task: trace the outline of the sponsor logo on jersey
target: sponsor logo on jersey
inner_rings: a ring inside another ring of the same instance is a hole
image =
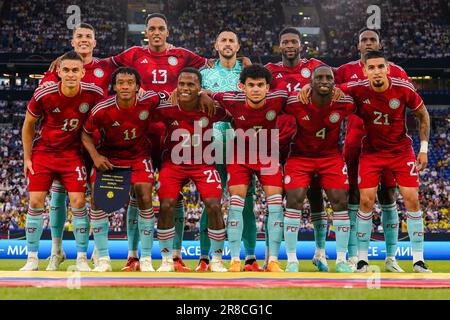
[[[113,127],[120,126],[120,123],[117,121],[115,121],[112,125]]]
[[[79,110],[81,113],[85,113],[89,111],[89,104],[87,103],[82,103],[81,105],[80,103]]]
[[[148,118],[149,114],[150,113],[146,110],[142,111],[141,112],[139,115],[139,119],[142,120],[146,120]]]
[[[351,77],[351,79],[358,79],[358,76],[355,74],[354,73]]]
[[[340,117],[340,115],[339,114],[335,112],[336,113],[332,113],[329,117],[329,121],[332,123],[335,123],[339,121]]]
[[[61,112],[59,108],[57,106],[55,109],[54,108],[52,112],[57,113]]]
[[[277,73],[279,74],[275,77],[277,78],[281,78],[284,76],[280,73]]]
[[[362,102],[365,104],[371,104],[370,100],[368,99],[367,99]]]
[[[143,64],[147,64],[148,62],[148,61],[146,58],[144,59],[139,63]]]
[[[178,121],[176,120],[171,123],[172,126],[176,126],[179,125]]]
[[[301,71],[301,75],[305,78],[309,78],[311,75],[311,73],[309,69],[307,68],[303,68]]]
[[[97,67],[94,71],[94,76],[96,76],[98,78],[102,78],[104,75],[104,71],[102,69],[98,68]]]
[[[310,119],[308,115],[307,115],[301,119],[304,120],[309,121]]]
[[[209,119],[206,117],[202,117],[199,121],[199,123],[200,127],[204,128],[208,126],[209,122]]]
[[[275,119],[276,117],[276,112],[272,110],[269,110],[266,114],[266,119],[269,121],[271,121]]]
[[[291,181],[291,177],[288,175],[286,175],[284,179],[284,183],[287,184],[289,184]]]
[[[172,66],[176,66],[178,63],[178,59],[174,56],[170,56],[168,59],[168,63]]]
[[[389,103],[390,108],[395,110],[396,109],[400,106],[400,101],[398,99],[394,98],[390,100]]]
[[[237,119],[241,120],[246,120],[244,116],[242,116]]]

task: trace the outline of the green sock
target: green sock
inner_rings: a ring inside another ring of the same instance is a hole
[[[141,257],[151,257],[151,252],[153,244],[154,230],[154,226],[155,222],[154,218],[153,207],[145,210],[139,210],[138,225],[139,231],[139,235],[141,242]]]
[[[324,212],[311,212],[311,221],[313,225],[314,229],[315,245],[317,249],[325,249],[326,237],[327,235],[328,217],[327,213],[323,211]]]
[[[396,203],[388,205],[381,205],[382,211],[382,222],[385,240],[386,246],[386,257],[395,257],[395,254],[397,246],[399,226],[399,220]]]
[[[49,216],[50,219],[51,233],[52,238],[62,238],[64,230],[64,227],[66,219],[66,201],[67,195],[65,190],[63,186],[58,184],[53,184],[51,188],[51,196]]]
[[[368,249],[369,247],[372,228],[372,215],[373,215],[372,211],[365,213],[360,210],[358,210],[356,222],[357,239],[358,247],[358,259],[366,261],[368,260],[367,254],[368,256]]]
[[[43,220],[42,216],[45,211],[45,208],[33,208],[29,207],[28,212],[26,219],[26,227],[27,249],[28,252],[38,252],[40,239],[42,234],[43,228]]]
[[[349,218],[348,211],[341,211],[337,212],[334,212],[333,217],[333,224],[336,237],[336,243],[337,261],[345,261],[345,258],[348,246],[349,239],[350,233],[350,222]]]
[[[240,251],[241,243],[243,228],[243,214],[242,214],[244,207],[244,199],[238,196],[232,196],[230,205],[229,210],[227,222],[227,228],[228,240],[230,248],[232,258],[240,258]]]
[[[268,220],[269,244],[269,259],[278,259],[280,247],[283,235],[283,215],[282,198],[280,194],[276,194],[267,198],[267,202],[269,215]]]
[[[254,182],[249,187],[248,192],[246,197],[243,212],[243,231],[242,238],[246,255],[247,256],[251,256],[255,255],[256,239],[256,218],[254,212],[254,199],[253,197],[255,190]]]
[[[102,210],[91,210],[90,214],[93,234],[95,246],[97,249],[99,257],[109,257],[108,238],[109,225],[109,221],[106,213]]]
[[[200,219],[200,246],[201,256],[205,257],[205,255],[209,257],[209,253],[211,248],[211,243],[210,239],[208,235],[208,217],[205,209],[204,208]]]
[[[179,200],[177,203],[174,214],[175,238],[174,236],[173,243],[174,246],[173,249],[181,251],[182,242],[184,233],[184,209],[182,200]]]
[[[89,231],[90,227],[89,220],[86,207],[80,208],[72,208],[73,218],[73,231],[76,243],[77,252],[87,252],[89,241]]]
[[[226,235],[225,229],[215,230],[208,228],[208,235],[210,239],[211,243],[212,253],[212,257],[218,259],[218,258],[222,258],[224,245],[224,242]]]
[[[348,212],[350,220],[350,230],[348,246],[348,256],[351,257],[356,257],[358,256],[357,247],[356,226],[356,217],[359,207],[359,205],[352,204],[348,204]]]
[[[296,255],[297,247],[298,234],[300,227],[301,213],[303,211],[299,210],[288,208],[287,207],[284,216],[284,233],[286,252],[288,256],[288,261],[296,261],[297,259]]]
[[[414,212],[406,211],[407,219],[407,224],[408,234],[410,239],[412,250],[413,259],[414,263],[418,261],[423,260],[423,253],[424,231],[424,227],[422,217],[422,211]]]
[[[173,227],[169,229],[158,229],[158,232],[157,236],[158,238],[161,255],[166,258],[172,256],[173,248],[173,241],[175,234],[175,227]]]
[[[138,223],[138,206],[136,198],[131,198],[127,210],[127,228],[128,250],[131,251],[137,251],[138,249],[139,240]]]

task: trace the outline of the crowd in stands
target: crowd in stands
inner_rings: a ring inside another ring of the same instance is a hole
[[[321,52],[321,57],[351,58],[358,55],[356,46],[357,40],[357,31],[365,25],[370,15],[365,12],[370,5],[379,5],[381,18],[381,35],[384,48],[391,58],[437,58],[450,57],[450,27],[448,16],[450,9],[450,2],[439,0],[422,1],[418,0],[395,0],[383,1],[361,0],[348,0],[342,1],[326,0],[321,2],[319,6],[321,21],[327,40],[327,48]]]
[[[69,6],[75,5],[79,7],[81,21],[94,25],[97,31],[96,38],[101,44],[101,53],[97,48],[94,54],[112,55],[125,49],[125,37],[127,25],[127,1],[121,0],[115,1],[113,6],[110,1],[82,0],[60,0],[26,1],[13,0],[4,2],[1,10],[0,23],[1,27],[0,36],[0,53],[13,53],[60,54],[71,49],[71,41],[72,33],[70,29],[77,21],[73,19],[77,11],[68,10]]]
[[[170,42],[177,46],[184,47],[204,56],[211,57],[216,55],[213,46],[218,31],[226,27],[235,30],[241,39],[241,55],[256,57],[279,53],[278,42],[278,33],[285,26],[294,24],[299,27],[317,26],[321,28],[323,36],[320,40],[311,41],[304,49],[306,55],[323,57],[352,58],[358,56],[356,45],[357,39],[357,32],[367,21],[370,16],[366,11],[370,5],[379,5],[381,17],[381,31],[384,47],[392,58],[441,58],[450,56],[450,30],[448,18],[450,10],[450,2],[443,0],[403,0],[375,1],[369,0],[319,1],[285,0],[281,2],[274,0],[226,1],[166,0],[161,2],[163,11],[169,18]],[[97,30],[97,37],[101,50],[96,49],[95,55],[110,56],[125,50],[127,22],[127,0],[116,1],[112,6],[108,1],[82,0],[48,0],[29,2],[14,0],[4,2],[0,9],[0,53],[14,53],[59,54],[70,49],[71,32],[66,25],[72,22],[71,13],[65,12],[70,5],[78,5],[81,11],[81,21],[93,24]],[[295,14],[285,17],[283,11],[283,5],[301,7],[306,6],[315,8],[321,21],[313,21],[298,18]],[[133,23],[144,23],[144,13],[142,18],[135,17]]]

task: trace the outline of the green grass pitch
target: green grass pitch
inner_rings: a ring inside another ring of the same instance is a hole
[[[319,288],[284,288],[262,289],[224,288],[218,289],[166,288],[147,288],[123,287],[67,289],[63,288],[42,288],[20,287],[14,288],[0,287],[0,299],[16,300],[23,299],[43,299],[48,300],[81,299],[154,300],[195,300],[199,299],[212,300],[229,300],[233,299],[240,300],[299,300],[322,299],[326,300],[337,299],[360,299],[364,300],[373,299],[383,299],[404,300],[417,299],[421,300],[442,299],[450,299],[450,289],[409,289],[393,288],[367,289],[351,288],[347,289]],[[23,266],[26,260],[0,260],[0,271],[14,271]],[[429,261],[428,265],[435,272],[450,272],[450,261]],[[316,272],[310,260],[301,260],[300,265],[300,272]],[[407,272],[412,272],[412,261],[399,261],[400,266]],[[126,261],[120,260],[112,261],[113,271],[119,271]],[[69,260],[61,264],[61,270],[64,270],[75,262]],[[184,260],[190,268],[195,268],[197,261],[193,260]],[[383,270],[383,261],[371,261],[371,265],[378,265]],[[45,270],[47,260],[40,260],[40,270]],[[155,268],[159,266],[160,261],[155,260],[153,264]],[[334,261],[330,261],[330,268],[334,272]],[[285,260],[281,265],[285,267]]]

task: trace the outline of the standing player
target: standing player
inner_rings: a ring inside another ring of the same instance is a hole
[[[352,96],[357,106],[357,114],[363,119],[366,135],[363,139],[358,174],[360,197],[360,207],[357,214],[356,227],[358,242],[358,255],[357,272],[364,272],[368,271],[368,249],[372,225],[372,212],[379,182],[383,172],[387,170],[391,171],[398,185],[404,200],[406,209],[408,233],[412,244],[413,268],[415,272],[431,272],[424,263],[423,252],[423,223],[418,196],[418,188],[419,184],[418,169],[423,170],[427,163],[427,151],[430,129],[430,122],[428,113],[421,98],[409,82],[389,77],[389,64],[381,51],[369,51],[364,57],[364,73],[368,79],[363,81],[348,83],[343,89]],[[420,130],[421,148],[416,161],[412,145],[412,140],[407,134],[405,125],[406,108],[410,109],[420,122]]]
[[[95,30],[92,25],[86,23],[82,23],[74,28],[71,44],[74,51],[78,53],[83,59],[83,67],[85,71],[82,81],[88,83],[93,83],[103,89],[105,96],[107,96],[111,75],[116,68],[109,59],[101,59],[93,57],[93,52],[96,45]],[[52,242],[51,256],[46,270],[50,271],[54,271],[58,270],[60,264],[66,259],[62,247],[62,239],[66,217],[66,191],[59,181],[54,181],[51,188],[50,219]],[[48,86],[60,81],[57,71],[48,71],[39,85]],[[87,172],[89,172],[91,161],[86,159]],[[59,63],[59,59],[53,63],[55,65]]]
[[[325,64],[317,59],[301,59],[300,55],[301,49],[301,33],[295,28],[291,27],[287,27],[280,32],[279,38],[282,57],[282,61],[277,63],[269,63],[265,66],[272,72],[272,76],[271,89],[286,90],[290,92],[298,92],[304,87],[309,85],[312,72],[316,67]],[[320,271],[328,271],[328,267],[325,254],[325,243],[327,231],[328,217],[324,209],[321,189],[316,187],[312,187],[307,196],[310,204],[311,214],[311,219],[314,227],[314,231],[316,247],[315,254],[313,258],[313,264],[317,266]],[[280,114],[277,120],[277,124],[280,129],[280,147],[281,163],[285,162],[289,151],[291,140],[296,131],[295,119],[292,115],[284,114]]]
[[[214,98],[232,115],[236,131],[234,157],[229,164],[227,160],[228,183],[231,199],[227,223],[227,229],[232,259],[229,271],[234,272],[241,272],[240,253],[240,247],[243,229],[242,222],[242,214],[244,207],[244,198],[247,193],[248,185],[252,175],[256,174],[263,187],[267,200],[268,207],[269,259],[267,270],[271,272],[282,272],[278,261],[279,249],[281,244],[283,231],[282,184],[281,170],[279,166],[279,155],[278,144],[274,150],[268,144],[278,140],[273,131],[277,134],[276,119],[287,101],[288,93],[284,91],[276,91],[269,93],[271,74],[268,69],[260,65],[251,65],[243,69],[240,76],[240,81],[244,93],[230,92],[212,94]],[[271,156],[269,161],[264,161],[261,154],[266,153]],[[264,142],[266,148],[264,152]]]
[[[149,90],[171,92],[177,87],[178,76],[181,70],[186,67],[193,67],[199,69],[207,65],[208,60],[184,48],[169,48],[167,41],[169,34],[167,23],[167,18],[162,14],[155,13],[148,15],[146,21],[146,34],[148,41],[148,46],[134,46],[111,58],[113,63],[117,66],[126,66],[136,68],[142,79],[142,89]],[[176,228],[176,241],[177,247],[174,253],[175,268],[179,271],[192,271],[185,266],[181,259],[181,240],[183,235],[184,219],[183,205],[179,203],[175,214]],[[165,133],[165,128],[159,124],[153,124],[150,129],[150,134],[152,145],[152,158],[158,165],[161,152],[160,147],[162,138]],[[130,255],[125,270],[134,270],[138,269],[138,258]],[[137,218],[137,209],[132,206],[128,212],[128,220]],[[136,241],[129,248],[130,252],[137,253]],[[127,237],[132,238],[135,231],[131,230]],[[131,204],[135,204],[132,199]]]
[[[22,131],[22,136],[24,151],[24,172],[29,181],[28,188],[30,195],[30,201],[26,224],[27,243],[29,252],[27,263],[21,270],[26,271],[38,270],[38,259],[37,255],[39,243],[42,232],[42,215],[44,211],[44,202],[53,180],[57,177],[68,192],[73,214],[73,228],[78,251],[76,264],[79,271],[90,271],[86,256],[89,237],[89,221],[85,204],[84,195],[86,188],[86,170],[81,153],[81,147],[80,132],[82,124],[86,118],[90,109],[103,97],[103,90],[95,85],[80,82],[85,73],[83,66],[83,58],[75,52],[70,52],[63,55],[58,73],[61,82],[36,90],[28,106],[26,117]],[[35,124],[41,119],[39,129],[35,132]]]
[[[356,115],[352,114],[348,116],[347,126],[347,130],[344,144],[343,153],[348,169],[349,183],[349,213],[351,224],[351,230],[348,250],[349,254],[349,261],[355,268],[358,260],[357,256],[356,223],[356,217],[359,206],[358,171],[358,167],[361,150],[361,141],[365,133],[363,120]],[[397,244],[399,223],[395,194],[396,188],[396,183],[391,171],[384,171],[381,180],[381,185],[378,195],[378,199],[381,205],[382,211],[382,222],[386,245],[386,254],[385,267],[386,271],[397,272],[403,272],[395,258],[395,253]],[[381,49],[380,36],[378,31],[364,28],[359,31],[359,36],[358,49],[361,56],[360,60],[350,62],[339,67],[335,72],[335,80],[337,84],[353,81],[363,80],[367,78],[363,71],[364,64],[363,59],[364,55],[369,51]],[[389,62],[389,76],[391,77],[404,79],[410,81],[405,71],[401,67]]]
[[[162,257],[162,263],[158,271],[175,271],[172,253],[173,249],[173,239],[175,235],[174,218],[174,213],[182,184],[190,179],[196,184],[206,208],[208,216],[208,235],[211,242],[212,249],[211,272],[226,272],[227,270],[222,264],[223,247],[225,238],[225,226],[220,204],[222,189],[219,175],[212,160],[206,158],[205,153],[206,144],[208,144],[204,130],[212,131],[212,123],[216,121],[222,121],[226,119],[226,113],[222,108],[218,108],[216,116],[211,117],[199,110],[199,93],[201,89],[201,74],[196,68],[186,68],[181,71],[178,81],[177,93],[178,97],[178,105],[163,104],[155,110],[153,121],[163,121],[168,129],[165,148],[163,155],[164,161],[160,173],[159,181],[160,215],[158,222],[158,236]]]
[[[240,48],[239,40],[236,34],[228,29],[220,31],[215,43],[215,48],[219,55],[220,60],[217,60],[213,68],[205,68],[201,70],[202,78],[202,88],[215,92],[235,91],[238,90],[239,78],[242,68],[242,64],[237,58],[237,53]],[[245,260],[244,271],[264,271],[259,266],[256,260],[255,252],[256,242],[256,218],[253,210],[254,206],[255,180],[253,176],[251,186],[249,186],[245,201],[243,215],[243,234],[242,236],[246,254]],[[207,232],[207,215],[203,213],[200,222],[200,227],[201,231],[200,236],[201,258],[198,266],[195,270],[198,272],[208,271],[210,244]],[[226,153],[226,139],[231,137],[227,137],[226,130],[233,130],[229,122],[217,122],[213,124],[214,130],[217,134],[217,138],[224,147],[224,156]],[[225,161],[221,164],[215,165],[221,177],[223,191],[226,190],[227,175]]]
[[[159,104],[160,99],[158,94],[152,91],[147,92],[143,97],[137,99],[137,94],[141,80],[137,71],[131,68],[120,67],[112,74],[112,87],[117,94],[107,98],[93,108],[83,128],[82,141],[93,160],[95,167],[101,171],[111,170],[114,166],[132,167],[131,183],[138,202],[139,212],[138,223],[139,237],[141,241],[140,271],[154,271],[151,258],[154,230],[154,217],[152,205],[152,194],[154,175],[152,168],[150,156],[150,146],[147,139],[147,131],[149,127],[149,120],[154,108]],[[99,257],[97,267],[93,270],[99,272],[112,271],[108,250],[108,237],[109,221],[106,213],[95,205],[95,192],[91,198],[91,218],[95,243]],[[95,130],[100,130],[102,145],[97,150],[92,135]],[[93,169],[91,177],[92,185],[95,180],[96,171]]]
[[[285,109],[286,113],[295,116],[297,127],[297,132],[294,139],[294,144],[285,166],[284,175],[284,187],[286,191],[287,201],[284,219],[284,230],[286,249],[288,260],[285,272],[298,272],[299,266],[296,254],[297,240],[303,206],[307,191],[314,175],[316,175],[320,185],[325,191],[333,209],[333,223],[336,234],[336,249],[337,253],[336,272],[353,272],[346,262],[346,254],[349,236],[350,225],[347,208],[348,186],[348,180],[344,160],[338,149],[338,145],[341,123],[349,113],[353,112],[354,106],[352,98],[347,96],[336,102],[332,102],[334,83],[333,69],[323,64],[313,70],[311,78],[311,102],[307,104],[300,103],[295,96],[290,97]]]

